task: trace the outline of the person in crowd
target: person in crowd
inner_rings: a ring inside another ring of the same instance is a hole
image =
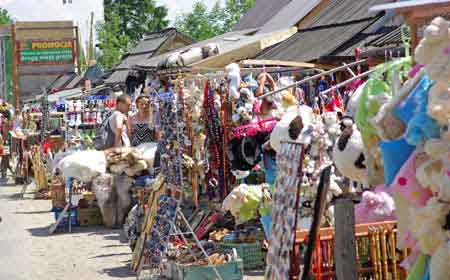
[[[146,95],[139,95],[136,100],[136,106],[138,111],[134,114],[128,119],[128,132],[131,142],[131,146],[137,146],[143,143],[152,142],[157,142],[160,136],[159,133],[159,119],[158,115],[152,107],[150,103],[150,98]]]
[[[115,112],[110,116],[108,121],[110,122],[111,129],[114,134],[114,147],[131,146],[130,140],[128,134],[128,113],[131,107],[131,97],[126,94],[121,94],[117,99],[117,103]]]

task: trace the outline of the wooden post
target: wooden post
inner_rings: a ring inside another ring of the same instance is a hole
[[[304,257],[303,267],[303,271],[301,270],[301,280],[307,280],[311,279],[311,275],[310,275],[313,258],[313,254],[315,247],[317,243],[321,222],[325,210],[326,202],[326,195],[329,189],[330,184],[331,170],[331,165],[322,170],[318,187],[316,199],[314,204],[314,208],[313,221],[309,233],[307,245]],[[349,278],[345,280],[353,280]]]
[[[75,26],[75,29],[76,43],[75,42],[76,49],[75,53],[77,62],[77,74],[80,75],[81,75],[82,70],[81,67],[80,48],[81,47],[79,43],[79,31],[78,26]]]
[[[16,110],[20,108],[19,89],[18,65],[17,47],[16,36],[16,26],[14,22],[11,26],[11,30],[12,52],[13,57],[12,62],[12,67],[13,89],[13,98],[14,106]]]
[[[335,199],[334,203],[335,205],[335,246],[334,250],[336,266],[336,280],[356,280],[358,276],[357,269],[357,261],[355,241],[355,226],[354,205],[356,201],[353,194],[345,191],[342,195]]]

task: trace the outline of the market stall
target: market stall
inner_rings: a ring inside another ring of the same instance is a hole
[[[65,150],[55,154],[51,166],[52,174],[49,186],[53,190],[57,225],[102,224],[108,227],[124,227],[133,255],[131,268],[140,275],[166,276],[170,279],[202,279],[200,275],[215,279],[242,279],[245,271],[264,270],[266,279],[404,279],[429,275],[430,280],[448,280],[449,247],[448,158],[449,148],[448,73],[444,71],[448,65],[449,22],[438,17],[425,30],[425,36],[415,51],[415,60],[424,65],[414,65],[411,57],[395,58],[374,66],[369,58],[324,70],[308,64],[285,65],[292,69],[251,68],[249,60],[241,64],[232,63],[221,69],[180,67],[171,68],[167,59],[159,70],[148,75],[145,88],[136,90],[147,94],[155,114],[159,117],[160,140],[136,146],[93,150],[90,142],[94,130],[100,131],[109,113],[116,105],[114,96],[86,96],[73,100],[61,100],[50,106],[49,116],[62,115]],[[39,166],[39,153],[31,148],[33,166]],[[50,130],[58,130],[62,125],[44,124]],[[216,65],[212,56],[207,58],[207,65]],[[404,37],[405,49],[409,49],[409,39]],[[189,59],[184,54],[177,54],[177,59]],[[39,172],[35,172],[36,179],[43,181]]]

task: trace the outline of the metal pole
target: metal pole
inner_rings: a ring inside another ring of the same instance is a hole
[[[326,90],[321,92],[322,94],[326,94],[332,91],[342,87],[354,81],[369,75],[376,70],[374,69],[367,71],[359,75],[353,77],[349,79],[334,86],[333,86]]]
[[[284,90],[292,88],[305,83],[312,80],[315,80],[323,76],[328,75],[334,73],[343,69],[347,69],[349,67],[362,64],[368,61],[366,60],[368,59],[363,59],[346,65],[340,66],[336,68],[320,73],[304,79],[288,86],[284,87],[262,95],[258,97],[259,99],[284,91]]]

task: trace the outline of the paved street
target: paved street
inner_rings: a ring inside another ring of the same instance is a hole
[[[134,275],[129,272],[128,266],[131,256],[129,248],[123,241],[120,230],[110,230],[100,227],[76,228],[72,234],[64,233],[48,236],[48,227],[54,222],[53,213],[49,212],[51,208],[51,202],[42,200],[18,200],[21,187],[15,186],[0,186],[0,214],[3,220],[0,224],[0,279],[5,280],[65,280],[136,279]]]
[[[71,280],[136,279],[135,275],[129,271],[128,267],[131,257],[130,249],[124,241],[121,230],[111,230],[100,227],[75,227],[73,233],[60,233],[50,236],[48,234],[48,228],[54,221],[53,213],[49,212],[51,205],[51,201],[39,200],[18,199],[22,186],[3,184],[0,187],[0,215],[3,220],[0,224],[0,280]],[[246,280],[253,280],[262,279],[262,277],[247,277]]]

